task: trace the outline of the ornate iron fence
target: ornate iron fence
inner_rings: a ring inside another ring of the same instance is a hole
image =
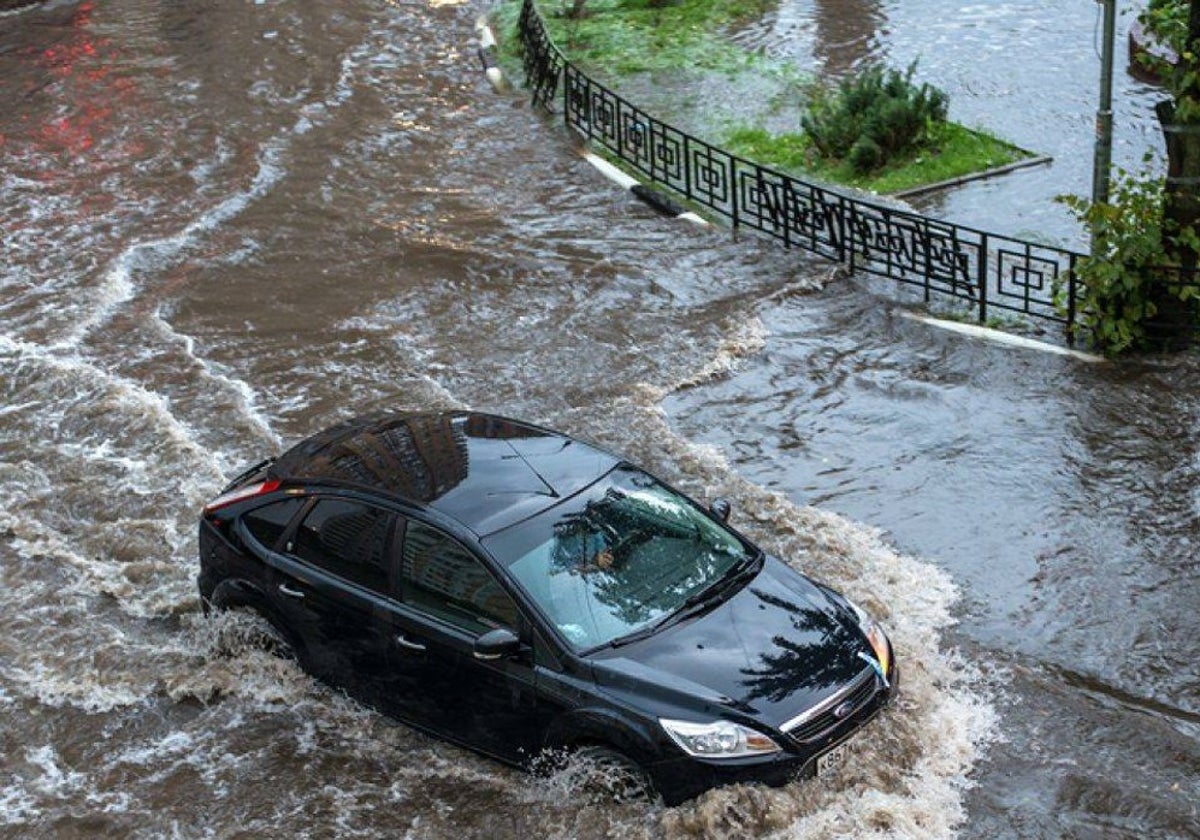
[[[889,278],[922,291],[926,302],[936,296],[953,298],[974,309],[981,324],[998,314],[1022,316],[1058,324],[1071,344],[1079,326],[1081,289],[1076,286],[1074,268],[1083,255],[1067,249],[1029,242],[929,218],[812,184],[738,157],[660,121],[592,79],[569,62],[552,41],[532,0],[524,0],[519,24],[528,83],[536,103],[563,114],[566,124],[653,182],[668,187],[688,201],[729,220],[734,227],[745,227],[846,265],[850,269]],[[1176,269],[1170,283],[1200,290],[1196,277],[1181,280]],[[1191,320],[1192,337],[1200,339],[1199,319]]]

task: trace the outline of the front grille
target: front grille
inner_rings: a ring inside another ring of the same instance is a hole
[[[848,685],[830,697],[784,724],[783,731],[796,741],[805,742],[816,740],[836,727],[856,712],[872,699],[880,688],[874,668],[867,667]],[[841,708],[842,714],[835,713]]]

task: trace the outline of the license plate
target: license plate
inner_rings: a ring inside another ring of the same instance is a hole
[[[842,765],[846,763],[849,753],[849,741],[844,742],[817,757],[817,778],[826,778],[835,774]]]

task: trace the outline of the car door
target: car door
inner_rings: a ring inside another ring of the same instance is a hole
[[[391,551],[401,520],[394,512],[359,499],[344,497],[318,497],[310,504],[273,559],[271,597],[303,642],[305,665],[318,676],[369,703],[378,704],[381,693],[386,692],[388,654],[391,642],[391,594],[393,590]]]
[[[528,627],[515,603],[478,556],[462,543],[428,523],[410,519],[405,530],[400,568],[402,608],[395,612],[393,657],[401,666],[422,671],[426,677],[420,692],[400,699],[411,706],[421,706],[411,712],[443,736],[508,761],[526,762],[539,750],[544,724],[536,699],[531,650],[495,660],[478,660],[472,651],[476,637],[502,626],[530,639]]]

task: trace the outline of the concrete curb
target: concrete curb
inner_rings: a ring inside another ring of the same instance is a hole
[[[998,176],[1011,173],[1019,170],[1053,163],[1053,157],[1042,155],[1033,157],[983,171],[903,190],[889,194],[893,198],[904,200],[911,198],[977,181],[989,179]]]
[[[479,18],[476,23],[475,28],[479,43],[477,52],[487,78],[495,91],[499,93],[506,93],[512,91],[512,86],[504,76],[495,58],[496,40],[485,18]]]
[[[663,215],[672,218],[688,221],[703,227],[711,227],[710,223],[698,215],[687,210],[669,197],[644,185],[605,159],[581,146],[579,152],[583,158],[606,177]]]
[[[978,325],[940,319],[900,309],[898,313],[903,318],[964,335],[1014,347],[1068,357],[1094,364],[1104,363],[1108,361],[1104,357],[1029,338],[1014,335]]]

